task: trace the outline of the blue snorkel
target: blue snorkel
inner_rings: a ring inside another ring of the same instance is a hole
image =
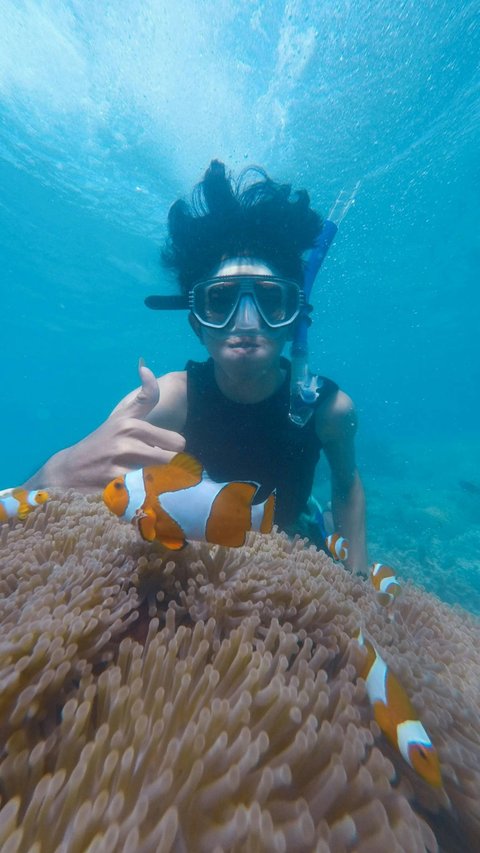
[[[291,348],[291,373],[289,418],[295,424],[303,428],[313,414],[315,404],[323,383],[319,376],[311,372],[308,363],[308,328],[311,322],[309,315],[311,308],[309,302],[313,284],[336,234],[342,220],[355,201],[355,196],[359,186],[359,181],[350,194],[342,190],[323,225],[308,258],[304,274],[304,307],[296,325],[295,333]]]

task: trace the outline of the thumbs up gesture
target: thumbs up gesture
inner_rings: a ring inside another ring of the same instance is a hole
[[[164,464],[184,449],[185,441],[180,433],[151,424],[145,419],[156,409],[155,420],[162,421],[162,402],[160,398],[160,386],[162,382],[168,393],[168,422],[174,420],[180,424],[186,407],[186,384],[178,381],[179,374],[169,374],[158,381],[149,368],[140,359],[139,370],[141,386],[123,399],[103,424],[76,444],[56,454],[25,485],[34,489],[36,483],[48,486],[71,487],[86,491],[102,488],[113,478],[128,471],[149,465]]]
[[[114,417],[119,414],[142,419],[147,417],[159,402],[160,392],[158,382],[152,371],[146,366],[142,357],[139,361],[138,368],[141,384],[140,388],[130,394],[119,403],[110,417]]]

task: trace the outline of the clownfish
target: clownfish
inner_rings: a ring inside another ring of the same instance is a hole
[[[259,487],[257,483],[248,482],[216,483],[208,477],[200,462],[188,454],[179,452],[167,465],[152,466],[130,472],[111,481],[104,490],[103,499],[109,509],[123,520],[130,521],[136,525],[143,539],[150,541],[156,540],[171,550],[181,549],[188,540],[206,541],[215,544],[239,548],[244,544],[247,530],[269,533],[273,525],[275,498],[273,493],[262,503],[252,504]]]
[[[308,508],[311,513],[310,519],[312,523],[318,525],[325,547],[334,560],[347,560],[349,545],[348,540],[343,537],[338,533],[333,532],[327,535],[327,527],[333,526],[333,518],[330,510],[323,511],[322,507],[314,495],[310,495],[308,502]]]
[[[349,545],[348,540],[337,533],[332,533],[325,538],[325,544],[333,559],[342,561],[347,559]]]
[[[367,650],[367,658],[360,675],[365,680],[368,696],[373,708],[374,717],[384,735],[401,754],[406,761],[426,782],[435,787],[441,787],[442,781],[438,755],[423,725],[416,717],[416,713],[404,688],[390,670],[371,641],[359,631],[357,642]]]
[[[49,498],[48,492],[41,490],[30,491],[20,487],[7,489],[0,492],[0,523],[8,521],[11,519],[19,519],[23,520],[33,511],[46,502]]]
[[[392,568],[382,563],[377,562],[372,564],[370,571],[370,578],[373,586],[377,593],[377,599],[379,603],[385,606],[391,605],[396,597],[401,591],[402,588],[400,582],[398,581]]]

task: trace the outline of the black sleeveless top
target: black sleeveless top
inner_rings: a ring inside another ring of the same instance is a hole
[[[214,481],[253,480],[262,486],[255,502],[263,501],[275,488],[276,492],[275,522],[282,528],[291,527],[301,513],[305,511],[312,487],[315,467],[320,455],[321,443],[315,432],[315,420],[313,416],[303,428],[293,424],[288,417],[290,398],[290,362],[282,358],[281,367],[286,370],[285,380],[273,395],[257,403],[247,404],[233,401],[224,396],[215,381],[213,359],[203,363],[189,361],[186,366],[187,378],[187,418],[184,431],[186,442],[185,450],[197,458]],[[336,391],[339,387],[330,380],[323,377],[323,384],[317,404]]]

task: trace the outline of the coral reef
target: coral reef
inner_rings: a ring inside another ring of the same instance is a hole
[[[379,606],[369,585],[300,540],[292,542],[283,535],[251,536],[244,548],[236,550],[193,544],[173,556],[138,540],[133,529],[110,516],[98,498],[70,493],[58,496],[24,522],[2,527],[0,535],[0,733],[0,848],[5,851],[76,853],[82,851],[297,851],[377,853],[475,850],[480,836],[480,694],[479,623],[472,617],[407,584],[391,617]],[[379,735],[359,673],[364,656],[353,636],[363,625],[408,692],[439,752],[445,786],[439,791],[429,788]]]
[[[449,438],[429,433],[422,437],[414,428],[410,437],[394,434],[388,443],[377,444],[361,437],[362,478],[368,498],[368,539],[372,558],[393,566],[402,578],[409,578],[417,585],[440,597],[444,602],[462,607],[480,617],[480,501],[475,474],[480,468],[480,443],[477,435],[469,437],[460,433]],[[329,473],[325,462],[320,462],[315,490],[321,503],[328,500]]]

